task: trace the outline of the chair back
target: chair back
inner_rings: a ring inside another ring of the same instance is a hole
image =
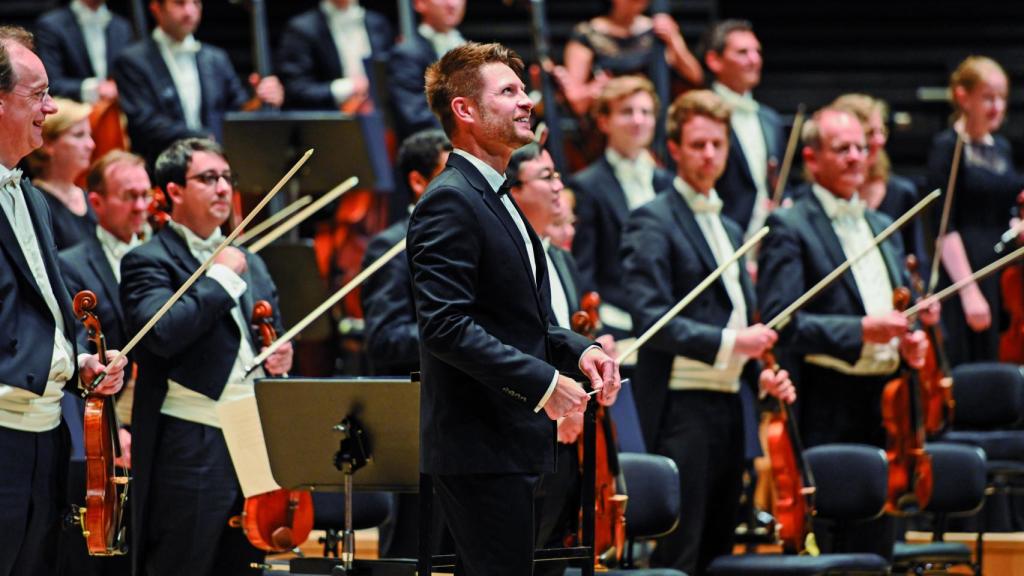
[[[984,451],[978,447],[955,443],[938,442],[926,444],[926,452],[932,457],[933,481],[932,497],[924,511],[940,514],[968,515],[977,512],[981,507],[984,501],[987,480],[986,471],[986,459]]]
[[[626,526],[627,536],[632,539],[646,539],[659,537],[667,534],[676,528],[680,507],[680,496],[679,473],[674,461],[666,457],[658,455],[622,452],[619,456],[619,462],[624,476],[629,499],[626,508]]]
[[[953,369],[952,374],[955,405],[953,423],[954,429],[965,430],[987,430],[1011,427],[1019,425],[1024,421],[1024,367],[1014,364],[990,362],[962,364]]]
[[[867,521],[881,516],[886,500],[888,488],[888,465],[885,453],[877,447],[858,444],[827,444],[805,450],[805,458],[813,473],[817,489],[815,502],[817,515],[822,518],[843,522]]]

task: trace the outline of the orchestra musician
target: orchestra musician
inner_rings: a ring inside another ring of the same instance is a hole
[[[548,318],[548,274],[540,241],[506,192],[504,173],[513,150],[533,140],[530,118],[533,105],[522,83],[523,62],[514,52],[498,44],[469,43],[453,49],[429,67],[426,78],[427,99],[455,147],[443,172],[433,180],[410,218],[408,254],[421,343],[421,471],[430,475],[457,548],[457,574],[522,576],[531,574],[535,539],[533,496],[540,474],[555,470],[555,419],[585,410],[588,397],[579,383],[561,372],[586,374],[602,403],[612,403],[620,387],[616,362],[590,341],[551,324]]]
[[[908,285],[901,239],[895,234],[858,261],[832,285],[796,313],[780,332],[779,359],[800,384],[799,429],[805,447],[837,442],[862,443],[884,448],[886,437],[881,418],[881,398],[884,385],[898,374],[902,358],[915,368],[922,366],[928,342],[922,330],[908,331],[908,320],[893,308],[893,288]],[[856,117],[846,111],[825,107],[803,125],[803,160],[813,180],[797,191],[793,206],[774,211],[768,218],[770,230],[761,247],[757,291],[763,318],[771,319],[831,271],[869,246],[873,237],[891,222],[887,216],[866,208],[858,193],[866,176],[867,146],[864,131]],[[892,558],[893,526],[885,517],[860,527],[847,541],[847,551],[872,552]],[[933,324],[939,316],[937,304],[926,309],[920,318]],[[824,551],[829,545],[820,540]]]
[[[71,99],[86,103],[94,103],[100,100],[113,100],[117,98],[117,85],[108,77],[114,61],[133,38],[132,26],[127,19],[109,10],[105,0],[72,0],[68,6],[53,9],[41,15],[35,25],[37,49],[47,71],[53,96]]]
[[[360,293],[365,323],[365,347],[372,374],[408,377],[410,373],[419,370],[419,337],[407,258],[397,257],[392,259],[380,270],[366,279]],[[407,138],[400,147],[397,159],[398,171],[409,187],[413,201],[409,208],[409,214],[430,182],[445,167],[451,147],[450,141],[441,129],[427,129]],[[418,553],[419,495],[402,493],[398,497],[394,518],[380,527],[380,557],[415,557]],[[364,268],[377,260],[391,247],[406,237],[408,222],[407,216],[374,236],[367,246],[363,261]],[[437,514],[432,525],[435,538],[434,550],[451,549],[450,540],[445,540],[443,519]]]
[[[66,512],[66,479],[69,450],[68,428],[61,418],[60,401],[65,392],[74,394],[79,384],[91,385],[100,372],[107,370],[106,378],[93,392],[104,395],[115,394],[122,386],[123,362],[108,367],[103,364],[117,353],[109,350],[107,360],[94,354],[78,353],[75,334],[78,328],[70,299],[59,270],[49,209],[42,195],[14,166],[42,143],[42,125],[46,117],[57,111],[48,91],[48,81],[44,65],[34,52],[32,35],[20,27],[0,26],[0,263],[0,324],[5,330],[0,350],[0,483],[4,488],[0,494],[0,575],[48,576],[56,573],[61,516]]]
[[[723,202],[723,213],[740,225],[746,238],[762,227],[769,212],[775,177],[771,172],[777,170],[785,144],[782,131],[782,121],[774,109],[755,100],[751,91],[760,84],[763,63],[761,45],[749,22],[742,20],[725,20],[711,27],[707,34],[704,59],[714,78],[711,88],[731,106],[729,157],[724,171],[715,186]]]
[[[43,146],[33,151],[27,158],[27,164],[33,175],[33,184],[45,194],[54,224],[54,233],[57,249],[62,250],[69,248],[94,235],[96,216],[89,203],[86,192],[76,183],[89,167],[95,146],[89,121],[91,106],[61,98],[55,98],[58,112],[48,117],[43,125]]]
[[[465,40],[457,28],[465,16],[466,0],[413,0],[413,8],[420,17],[421,21],[412,37],[403,39],[394,49],[389,60],[388,73],[396,134],[402,139],[423,129],[441,127],[424,99],[424,78],[427,67],[453,48],[464,44]]]
[[[579,116],[585,116],[609,79],[623,75],[648,74],[654,58],[663,58],[674,73],[681,77],[690,86],[700,86],[703,82],[703,71],[697,58],[693,55],[680,31],[679,25],[670,14],[659,14],[649,17],[643,14],[650,4],[650,0],[611,0],[606,13],[576,25],[573,29],[564,51],[564,68],[556,71],[570,108]],[[658,53],[658,40],[664,45],[663,55]]]
[[[550,298],[549,320],[552,324],[568,330],[572,329],[571,319],[574,312],[580,310],[581,286],[580,275],[570,253],[551,244],[547,231],[558,216],[566,210],[560,194],[564,186],[549,153],[536,143],[529,143],[515,151],[510,158],[507,173],[511,182],[510,194],[530,226],[540,238],[544,247]],[[542,547],[562,547],[566,535],[573,532],[578,520],[579,508],[579,464],[577,440],[583,428],[583,414],[575,413],[557,422],[557,441],[556,471],[541,478],[536,494],[537,544]],[[545,562],[535,567],[534,574],[560,575],[565,572],[566,562]],[[609,334],[597,338],[607,352],[613,352],[615,343]]]
[[[97,296],[96,312],[108,347],[119,349],[127,343],[130,336],[126,331],[119,295],[120,261],[127,252],[141,243],[140,234],[146,221],[147,209],[151,199],[150,180],[141,157],[122,151],[111,151],[91,166],[86,179],[89,201],[98,219],[95,235],[60,253],[59,262],[68,293],[72,296],[82,290],[92,290]],[[126,556],[105,558],[88,556],[80,530],[69,530],[64,533],[68,540],[62,547],[61,569],[67,574],[100,575],[126,575],[131,573],[130,559]],[[80,505],[84,504],[85,488],[84,473],[84,450],[82,433],[84,401],[79,395],[66,395],[63,399],[64,415],[71,428],[72,447],[71,498]],[[126,466],[130,467],[131,433],[123,426],[119,431],[121,450]],[[133,382],[129,381],[117,404],[130,403],[129,395],[133,393]],[[78,346],[85,351],[89,347],[81,338]]]
[[[253,380],[266,374],[286,374],[292,365],[292,348],[289,342],[272,354],[262,367],[247,375],[245,368],[259,350],[248,324],[255,301],[266,300],[279,311],[276,289],[263,261],[257,256],[229,245],[218,254],[208,270],[159,320],[134,351],[139,370],[133,409],[133,446],[132,535],[134,572],[157,576],[165,574],[214,575],[251,574],[250,562],[261,562],[264,554],[249,543],[241,530],[228,527],[228,518],[241,513],[244,499],[220,427],[216,404],[254,395]],[[121,266],[121,300],[129,333],[142,327],[223,240],[220,228],[230,214],[234,174],[218,143],[207,139],[187,139],[176,142],[158,157],[155,168],[154,183],[164,191],[171,205],[171,220],[152,239],[124,256]],[[280,316],[273,319],[280,330]]]
[[[369,79],[374,71],[366,67],[367,61],[385,61],[394,45],[394,32],[386,17],[376,12],[364,9],[357,0],[322,0],[319,5],[295,16],[290,20],[281,35],[277,57],[277,70],[285,89],[285,100],[289,108],[336,110],[349,101],[358,103],[372,98]]]
[[[120,90],[121,106],[128,120],[128,132],[132,142],[133,151],[145,157],[150,163],[174,141],[188,137],[210,137],[221,140],[223,119],[227,112],[241,109],[249,98],[224,50],[196,40],[193,34],[200,22],[202,11],[202,0],[151,0],[150,9],[157,22],[152,35],[127,47],[113,65],[112,75]],[[261,78],[254,74],[248,78],[259,101],[278,108],[284,100],[284,90],[276,76]]]
[[[731,553],[744,468],[744,422],[739,391],[742,386],[761,386],[766,392],[792,403],[796,395],[786,371],[759,370],[757,359],[777,341],[776,332],[753,320],[757,305],[752,281],[742,260],[729,266],[719,280],[672,320],[639,352],[634,388],[639,418],[648,449],[675,460],[679,473],[681,503],[678,528],[658,541],[651,564],[670,567],[692,574],[702,575],[714,557]],[[715,188],[729,152],[729,105],[708,89],[681,95],[669,109],[667,121],[668,149],[677,167],[677,175],[670,187],[630,215],[623,232],[621,253],[624,279],[637,332],[645,331],[742,245],[742,229],[722,213],[722,202]]]
[[[578,220],[572,251],[580,270],[584,291],[597,291],[602,298],[601,320],[606,329],[620,337],[628,336],[632,327],[628,305],[629,301],[624,284],[618,254],[622,229],[629,213],[655,197],[656,192],[670,188],[672,173],[658,166],[649,150],[654,134],[659,106],[654,87],[649,80],[638,76],[625,76],[610,80],[603,88],[594,104],[593,110],[598,129],[607,136],[606,152],[592,164],[572,177],[571,186],[576,195]]]
[[[953,126],[935,137],[928,158],[928,186],[946,188],[958,133],[964,140],[947,232],[942,241],[940,288],[959,280],[995,260],[997,256],[993,248],[1008,225],[1009,214],[1024,186],[1024,181],[1013,165],[1014,157],[1009,139],[997,133],[1006,117],[1009,84],[1006,73],[996,61],[982,56],[970,56],[959,65],[949,79],[956,119]],[[998,274],[966,286],[943,307],[943,323],[948,333],[945,343],[951,364],[955,366],[965,362],[996,361],[999,353],[999,315],[1002,308]]]

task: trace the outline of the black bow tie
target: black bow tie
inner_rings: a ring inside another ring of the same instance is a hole
[[[506,177],[505,181],[501,185],[496,192],[499,198],[504,195],[510,194],[511,184],[511,179]]]

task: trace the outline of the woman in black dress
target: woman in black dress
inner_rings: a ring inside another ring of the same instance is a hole
[[[691,86],[700,86],[703,82],[703,72],[700,64],[689,49],[680,32],[678,25],[669,14],[660,14],[650,17],[644,15],[650,0],[611,0],[609,9],[606,13],[579,24],[575,27],[564,51],[564,69],[558,70],[558,78],[570,107],[577,116],[586,116],[593,101],[603,86],[611,77],[635,74],[647,75],[655,53],[656,39],[662,41],[666,47],[664,57],[669,66]]]
[[[1005,117],[1008,88],[1007,76],[999,64],[987,57],[971,56],[962,62],[950,77],[955,116],[954,126],[936,136],[929,157],[928,167],[929,187],[946,188],[958,133],[965,141],[957,175],[947,234],[941,239],[942,285],[962,279],[996,259],[994,247],[1009,224],[1010,211],[1022,189],[1022,180],[1014,168],[1010,143],[1003,137],[995,133],[1001,126]],[[961,289],[959,298],[951,298],[943,304],[942,316],[949,335],[946,340],[950,360],[954,365],[965,362],[998,360],[999,320],[1001,309],[998,275],[994,275]]]
[[[96,218],[88,202],[86,193],[74,181],[89,168],[92,153],[95,147],[89,122],[90,106],[69,100],[57,98],[58,112],[47,117],[43,125],[43,145],[28,157],[29,167],[33,175],[33,184],[44,192],[52,217],[55,241],[59,250],[71,247],[95,233]]]

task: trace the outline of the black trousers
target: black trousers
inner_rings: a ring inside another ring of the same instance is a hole
[[[681,508],[678,526],[675,531],[660,539],[652,557],[652,565],[675,568],[691,575],[701,575],[716,556],[731,554],[744,465],[744,428],[741,402],[739,394],[695,390],[670,392],[662,429],[654,451],[673,459],[679,470]]]
[[[554,473],[542,475],[536,494],[537,532],[536,543],[539,548],[563,548],[565,536],[574,532],[578,524],[580,508],[580,484],[579,451],[577,443],[567,444],[559,443],[557,447],[557,467]],[[534,569],[534,576],[555,576],[564,574],[568,561],[545,561],[537,564]]]
[[[65,490],[67,462],[69,458],[69,441],[67,427],[62,423],[57,429],[41,433],[21,431],[0,427],[0,576],[49,576],[56,575],[61,515],[65,510]]]
[[[148,494],[149,525],[145,527],[146,543],[145,567],[147,576],[206,576],[259,575],[261,571],[250,567],[251,563],[264,561],[265,554],[250,544],[240,529],[227,526],[230,517],[241,513],[244,501],[221,430],[161,414],[161,431],[156,454],[152,485]]]
[[[530,576],[533,572],[533,557],[535,545],[534,500],[539,474],[467,474],[463,475],[433,475],[434,487],[445,518],[455,542],[457,558],[455,572],[456,576]]]
[[[887,382],[894,376],[851,376],[826,368],[809,364],[803,364],[797,385],[799,390],[799,427],[805,448],[831,443],[861,443],[885,448],[885,433],[881,420],[881,402],[882,392]]]

